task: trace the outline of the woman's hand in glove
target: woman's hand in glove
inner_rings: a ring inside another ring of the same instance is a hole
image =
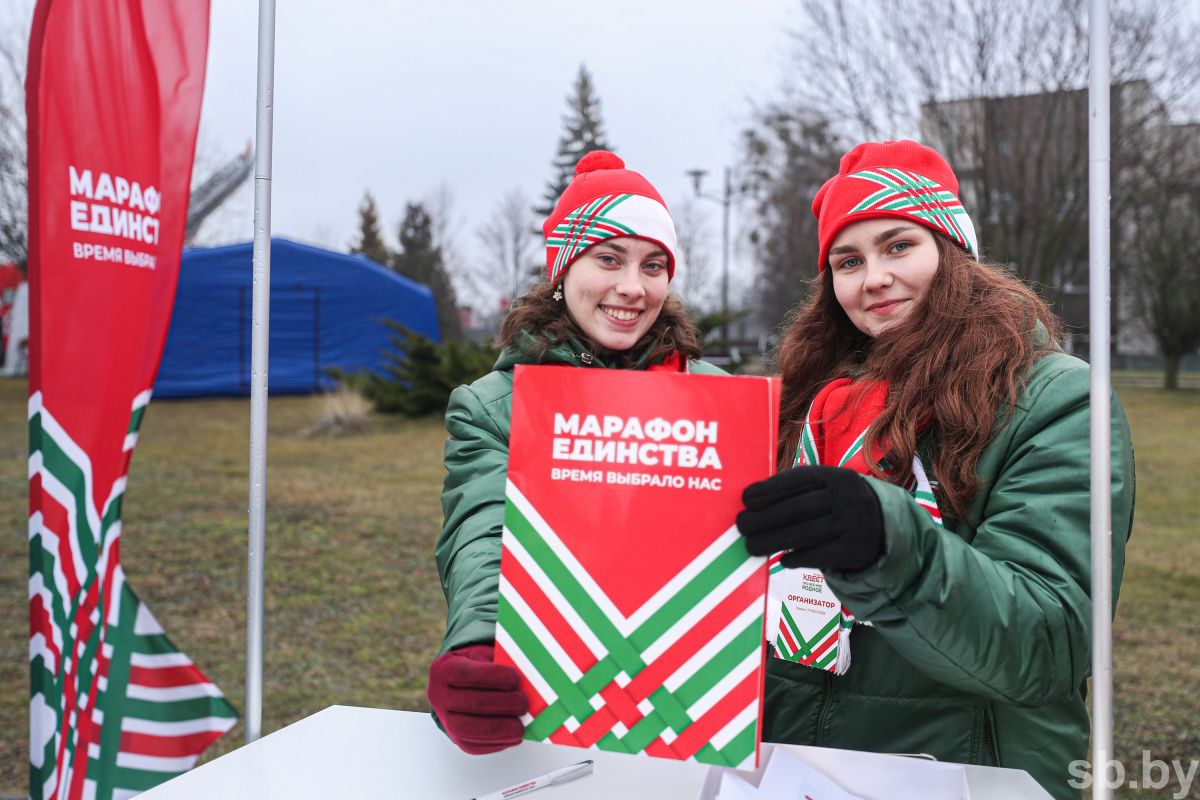
[[[450,738],[467,754],[481,754],[494,752],[520,744],[524,735],[524,725],[520,719],[529,709],[528,697],[519,687],[519,674],[515,668],[494,663],[494,645],[473,645],[445,653],[433,662],[430,669],[427,693],[430,703]]]
[[[850,469],[826,466],[799,466],[747,486],[743,493],[744,510],[737,515],[737,527],[746,538],[747,549],[752,555],[766,556],[787,550],[781,559],[782,566],[849,570],[865,568],[875,562],[883,552],[883,519],[877,497],[863,476]]]

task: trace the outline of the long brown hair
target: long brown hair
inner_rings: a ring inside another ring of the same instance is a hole
[[[633,347],[625,351],[609,351],[587,336],[567,312],[565,301],[553,299],[554,287],[548,283],[541,283],[514,303],[502,324],[499,334],[499,347],[510,346],[522,332],[532,335],[541,349],[533,354],[539,357],[551,348],[573,337],[595,355],[613,355],[609,362],[620,368],[631,367],[643,358],[647,347],[652,348],[646,364],[657,364],[677,351],[686,360],[698,360],[701,356],[700,333],[680,299],[673,293],[668,294],[657,319]]]
[[[981,487],[975,471],[984,450],[1007,421],[1031,364],[1061,343],[1061,325],[1043,301],[1003,265],[975,259],[941,234],[934,233],[940,256],[939,268],[927,290],[902,321],[872,339],[855,327],[836,300],[830,270],[826,269],[811,282],[808,301],[795,312],[775,354],[782,381],[781,423],[778,455],[780,470],[791,466],[810,403],[827,382],[842,377],[888,381],[886,406],[869,427],[864,452],[873,475],[897,484],[905,480],[904,469],[885,474],[878,464],[909,465],[916,451],[918,431],[933,414],[929,432],[938,442],[931,470],[939,483],[934,492],[942,511],[962,521]],[[1010,404],[1001,417],[1001,405]]]

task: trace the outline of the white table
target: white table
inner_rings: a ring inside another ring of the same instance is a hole
[[[627,800],[644,797],[660,800],[697,800],[703,791],[711,769],[707,765],[529,742],[494,755],[472,756],[461,752],[436,726],[427,713],[333,706],[180,776],[141,795],[146,800],[252,800],[304,800],[308,798],[444,798],[466,800],[589,758],[595,762],[593,775],[531,794],[532,800]],[[1024,771],[967,766],[966,778],[971,800],[1048,800],[1048,796]],[[791,746],[788,750],[817,767],[822,758],[850,759],[874,766],[908,760],[890,756]]]

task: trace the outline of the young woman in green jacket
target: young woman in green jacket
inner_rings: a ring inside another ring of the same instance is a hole
[[[841,601],[836,634],[793,652],[772,652],[768,662],[763,740],[892,753],[925,753],[946,761],[1025,769],[1056,798],[1079,797],[1070,763],[1086,758],[1090,723],[1085,702],[1091,655],[1089,375],[1088,365],[1060,350],[1060,326],[1045,304],[1005,267],[981,260],[973,226],[958,197],[958,180],[941,155],[912,141],[856,146],[814,199],[820,239],[820,273],[778,347],[783,384],[779,474],[747,488],[738,524],[752,554],[781,555],[772,582],[817,577]],[[1119,587],[1133,511],[1133,457],[1125,414],[1114,394],[1112,408],[1113,597]],[[837,649],[836,658],[812,651],[821,646]]]
[[[445,524],[435,554],[448,606],[447,628],[441,652],[430,668],[428,695],[434,715],[452,740],[468,753],[489,753],[521,742],[529,700],[519,688],[517,670],[493,662],[514,365],[519,364],[553,364],[595,369],[607,368],[706,373],[722,372],[700,361],[699,334],[679,299],[667,292],[676,264],[676,234],[662,197],[642,175],[625,169],[621,158],[599,150],[580,159],[574,179],[543,226],[547,248],[548,281],[516,302],[503,323],[499,336],[503,350],[491,374],[453,391],[447,411],[446,475],[442,497]]]

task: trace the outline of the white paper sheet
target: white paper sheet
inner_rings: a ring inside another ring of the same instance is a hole
[[[723,773],[717,800],[863,800],[863,798],[848,793],[826,776],[782,750],[776,749],[771,755],[757,788],[750,782],[730,771]]]

